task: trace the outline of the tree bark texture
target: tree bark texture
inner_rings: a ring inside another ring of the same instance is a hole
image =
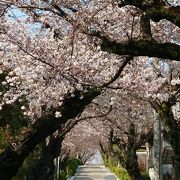
[[[130,123],[130,125],[128,137],[127,151],[126,154],[127,152],[126,159],[126,164],[125,162],[126,169],[129,175],[132,179],[133,180],[141,180],[144,178],[141,175],[138,163],[137,158],[136,152],[138,148],[137,145],[136,138],[136,134],[135,125],[132,123]]]
[[[133,150],[129,152],[127,156],[126,169],[128,173],[132,180],[143,180],[143,177],[141,175],[140,170],[138,166],[136,151],[137,150],[133,151]]]
[[[50,139],[48,145],[43,148],[43,152],[40,159],[38,163],[34,169],[33,174],[33,180],[46,180],[51,179],[53,180],[53,176],[55,172],[54,173],[55,168],[54,163],[54,159],[58,157],[61,151],[62,141],[63,143],[64,137],[65,136],[59,136],[55,137],[52,135],[51,134]]]
[[[156,103],[152,103],[152,105],[156,111],[159,115],[163,124],[168,138],[167,141],[171,144],[174,154],[174,164],[175,176],[177,180],[180,180],[180,143],[180,124],[175,118],[172,111],[172,106],[175,105],[176,101],[177,100],[173,98],[175,97],[171,97],[167,102],[163,102],[163,103],[159,105]]]

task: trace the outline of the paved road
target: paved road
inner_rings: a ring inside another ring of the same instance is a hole
[[[108,169],[103,166],[92,165],[88,165],[86,166],[80,166],[79,169],[75,175],[73,179],[74,180],[117,180],[117,179]]]

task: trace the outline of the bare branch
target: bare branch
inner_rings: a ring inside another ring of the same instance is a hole
[[[111,84],[118,79],[125,67],[133,58],[132,56],[130,56],[126,57],[126,58],[123,62],[114,76],[110,81],[102,85],[102,88],[107,87]]]

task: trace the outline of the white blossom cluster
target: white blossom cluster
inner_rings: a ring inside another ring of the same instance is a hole
[[[131,38],[141,38],[139,17],[136,9],[128,6],[123,8],[117,8],[117,2],[112,0],[102,1],[98,0],[87,4],[71,2],[72,6],[78,9],[77,13],[71,13],[69,18],[63,18],[51,12],[44,12],[36,19],[29,10],[25,11],[21,9],[22,13],[27,13],[27,19],[18,19],[11,20],[6,17],[6,21],[1,20],[4,33],[0,33],[0,64],[10,70],[2,85],[8,87],[7,91],[0,92],[1,99],[0,108],[5,104],[11,104],[25,96],[29,103],[27,108],[22,107],[23,112],[32,117],[35,115],[41,116],[43,112],[43,107],[49,108],[54,107],[61,106],[64,96],[67,92],[71,92],[73,97],[73,92],[76,88],[83,91],[83,84],[87,84],[99,86],[109,81],[114,76],[124,57],[119,56],[102,51],[100,46],[102,41],[83,32],[83,26],[93,31],[100,31],[105,35],[118,42],[122,42],[127,41]],[[129,65],[124,70],[122,76],[111,85],[118,88],[117,93],[127,94],[129,91],[137,94],[141,97],[157,99],[161,101],[168,99],[169,94],[167,84],[175,85],[180,83],[176,75],[169,81],[167,72],[171,69],[168,63],[164,63],[164,69],[158,64],[151,64],[146,57],[137,58]],[[158,27],[168,26],[167,22],[160,22],[160,24],[152,23],[154,27],[153,31],[154,37],[158,36],[163,38],[156,40],[168,42],[171,37],[167,36],[167,28],[163,29]],[[47,7],[48,2],[36,1],[30,3],[36,6]],[[60,117],[61,113],[57,111],[54,116]],[[110,104],[114,104],[115,100],[112,96]],[[19,6],[27,3],[19,1]],[[32,28],[37,29],[37,32],[32,32]],[[63,2],[65,6],[70,2]],[[59,33],[56,38],[54,32]],[[179,71],[175,66],[174,71]],[[44,25],[49,26],[47,29]],[[3,68],[0,72],[3,73]]]

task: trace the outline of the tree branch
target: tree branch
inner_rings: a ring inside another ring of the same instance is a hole
[[[128,5],[131,5],[136,7],[145,13],[143,14],[147,16],[151,19],[156,22],[161,21],[159,20],[165,19],[173,23],[177,26],[180,27],[180,6],[172,6],[168,3],[163,1],[158,0],[154,0],[150,2],[145,0],[121,0],[118,6],[121,7]]]
[[[172,43],[159,43],[155,41],[151,40],[152,41],[146,40],[142,40],[132,41],[124,43],[120,43],[115,41],[112,41],[108,38],[104,36],[98,35],[97,35],[102,41],[101,48],[102,50],[107,51],[110,53],[113,53],[118,55],[122,55],[141,56],[156,57],[164,59],[169,59],[173,60],[180,61],[180,46]]]
[[[162,7],[158,9],[153,8],[149,9],[146,11],[146,15],[152,20],[156,22],[161,21],[159,20],[165,19],[171,22],[180,28],[180,6],[176,6],[178,7],[172,7],[166,8],[168,7]]]
[[[101,115],[93,116],[89,116],[82,118],[78,118],[80,119],[73,120],[67,123],[67,124],[63,129],[60,134],[60,136],[64,136],[66,134],[71,131],[72,128],[80,122],[88,119],[101,118],[106,116],[112,111],[112,107],[111,106],[109,110],[108,111],[108,112],[100,114]]]
[[[113,77],[109,82],[105,83],[101,86],[102,88],[107,87],[111,84],[118,79],[126,65],[134,58],[131,56],[129,56],[127,57],[126,58],[121,65],[116,73]]]

